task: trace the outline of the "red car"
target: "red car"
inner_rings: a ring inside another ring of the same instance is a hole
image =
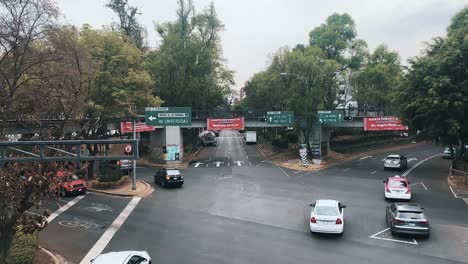
[[[67,196],[71,194],[78,194],[85,193],[87,189],[87,186],[85,181],[81,179],[78,178],[75,174],[71,172],[67,172],[59,171],[56,175],[61,178],[60,180],[58,192],[63,197]]]
[[[397,176],[391,177],[390,177],[386,180],[382,181],[386,184],[384,184],[385,190],[385,198],[388,199],[399,199],[410,200],[411,198],[411,190],[410,183],[407,179],[407,178],[396,175]]]

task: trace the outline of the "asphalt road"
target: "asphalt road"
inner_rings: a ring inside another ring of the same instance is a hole
[[[390,203],[384,200],[383,178],[404,172],[383,171],[383,159],[389,152],[351,160],[318,172],[302,172],[278,168],[262,158],[255,145],[245,145],[241,134],[234,131],[222,131],[218,146],[205,148],[197,158],[197,163],[182,171],[185,181],[183,188],[162,189],[158,186],[153,194],[141,200],[112,238],[108,244],[97,243],[105,247],[103,252],[126,250],[147,250],[155,263],[362,263],[468,263],[468,206],[463,200],[454,198],[447,184],[447,175],[450,162],[434,155],[441,153],[441,147],[430,145],[422,145],[400,151],[409,158],[408,177],[412,183],[413,193],[412,202],[420,203],[424,207],[432,229],[431,237],[427,239],[416,237],[392,237],[386,229],[385,216],[385,206]],[[47,229],[41,233],[41,243],[59,252],[74,263],[79,263],[131,199],[88,194],[84,198],[53,220]],[[348,206],[345,210],[345,231],[342,237],[326,235],[312,235],[308,229],[310,209],[308,205],[315,200],[326,198],[338,199]],[[151,182],[155,170],[151,168],[138,168],[138,177]]]

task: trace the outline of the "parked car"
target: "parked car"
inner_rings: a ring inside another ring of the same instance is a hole
[[[100,170],[104,170],[108,169],[117,170],[118,167],[118,169],[121,175],[132,174],[133,165],[133,161],[131,160],[104,160],[106,161],[102,161],[99,167]]]
[[[403,233],[406,234],[421,235],[429,237],[430,233],[430,228],[429,223],[423,212],[423,208],[419,204],[413,203],[394,203],[386,207],[386,219],[387,223],[390,228],[392,235],[395,235]]]
[[[63,197],[70,196],[68,195],[75,194],[82,194],[86,192],[87,188],[86,182],[80,178],[72,172],[58,171],[57,175],[60,179],[58,187],[58,194]]]
[[[170,168],[161,168],[154,176],[154,183],[156,184],[160,184],[163,188],[170,185],[175,185],[181,188],[184,182],[184,179],[179,170],[178,169]]]
[[[407,159],[405,156],[397,154],[393,154],[387,156],[384,162],[384,170],[391,169],[396,169],[403,170],[407,169]]]
[[[200,138],[203,145],[203,146],[207,146],[211,145],[212,146],[216,146],[217,144],[217,137],[214,131],[205,130],[199,134],[199,138]]]
[[[317,200],[316,202],[309,205],[314,208],[312,208],[310,218],[310,231],[314,233],[334,233],[342,235],[344,230],[344,209],[346,206],[335,200]]]
[[[397,176],[390,177],[383,181],[384,183],[384,194],[386,199],[399,199],[410,200],[411,198],[411,190],[410,183],[407,179],[407,178],[396,175]]]
[[[442,156],[443,159],[453,159],[454,155],[455,157],[456,152],[455,151],[457,150],[453,149],[453,154],[451,150],[451,149],[447,147],[447,148],[444,149]]]
[[[143,251],[121,251],[119,252],[111,252],[102,254],[91,260],[91,263],[96,264],[151,264],[151,258],[148,253],[149,252]]]

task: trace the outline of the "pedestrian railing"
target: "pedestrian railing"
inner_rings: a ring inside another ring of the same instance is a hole
[[[461,170],[453,169],[451,165],[450,170],[450,177],[461,177],[464,185],[468,183],[468,172],[462,171]]]

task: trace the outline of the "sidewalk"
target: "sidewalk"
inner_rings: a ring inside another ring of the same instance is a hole
[[[380,152],[397,150],[404,149],[420,145],[426,144],[426,142],[420,142],[418,143],[414,143],[395,146],[361,152],[343,154],[331,151],[326,159],[322,160],[320,165],[313,164],[309,163],[306,168],[300,164],[298,149],[282,149],[262,144],[256,145],[264,157],[270,160],[277,166],[293,170],[306,171],[315,171],[324,169],[329,167],[339,162],[375,154]]]
[[[96,189],[88,188],[88,191],[112,195],[121,196],[134,196],[145,197],[152,193],[154,189],[150,184],[145,182],[141,180],[137,180],[136,185],[136,190],[132,190],[132,183],[131,181],[118,188],[101,190],[100,189]]]

